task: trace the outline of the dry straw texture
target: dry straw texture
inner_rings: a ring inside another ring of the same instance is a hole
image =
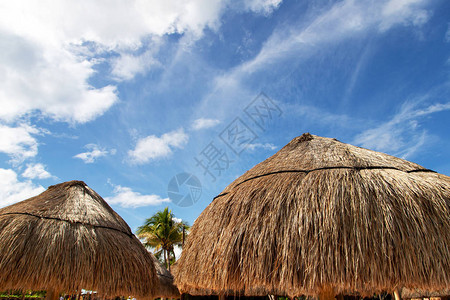
[[[415,289],[416,290],[406,289],[406,288],[401,291],[402,298],[408,299],[427,298],[434,298],[438,297],[440,298],[449,297],[450,299],[450,289],[441,290],[427,291]]]
[[[156,297],[163,298],[176,299],[180,298],[180,294],[177,288],[174,284],[172,275],[161,263],[153,254],[151,254],[153,262],[155,266],[157,275],[159,282],[159,287],[158,292],[153,296]]]
[[[305,134],[294,139],[276,154],[252,168],[228,186],[203,212],[194,223],[175,272],[175,282],[181,292],[194,294],[211,293],[258,295],[271,294],[294,296],[302,295],[357,294],[364,295],[406,287],[433,290],[448,288],[450,283],[450,177],[430,171],[414,163],[381,153],[346,144],[333,139]]]
[[[152,258],[132,232],[126,223],[100,196],[81,181],[71,181],[50,187],[40,195],[10,206],[0,209],[0,290],[13,289],[42,289],[58,292],[77,292],[82,288],[96,291],[103,296],[130,295],[149,297],[156,293],[158,283]]]

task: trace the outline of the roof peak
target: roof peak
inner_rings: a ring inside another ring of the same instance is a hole
[[[73,180],[50,186],[47,190],[38,195],[25,200],[0,209],[0,214],[26,214],[46,219],[57,219],[72,223],[87,224],[98,227],[113,228],[128,234],[132,234],[131,230],[124,220],[116,213],[102,197],[82,181],[77,180]]]
[[[308,141],[314,139],[315,136],[311,134],[308,132],[304,133],[301,136],[297,137],[297,141],[300,142]]]
[[[88,185],[83,181],[77,180],[70,180],[72,181],[68,181],[61,183],[49,186],[48,189],[52,189],[53,188],[67,186],[67,187],[79,185],[85,187]]]

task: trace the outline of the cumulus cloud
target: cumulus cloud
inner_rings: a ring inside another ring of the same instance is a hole
[[[89,80],[95,73],[95,67],[98,62],[105,62],[112,66],[112,75],[119,80],[130,80],[135,74],[143,72],[157,62],[152,59],[152,52],[146,52],[142,55],[136,55],[149,37],[175,33],[186,34],[195,39],[199,38],[206,27],[215,28],[220,24],[219,19],[224,2],[219,0],[186,1],[182,0],[170,1],[96,1],[81,0],[76,2],[43,0],[38,3],[34,1],[1,1],[0,6],[0,79],[0,118],[9,122],[29,113],[37,113],[61,121],[76,123],[82,123],[90,121],[101,115],[118,101],[117,90],[115,85],[93,86]]]
[[[82,160],[83,160],[84,163],[94,163],[98,158],[103,157],[109,154],[113,155],[116,153],[116,149],[107,150],[107,149],[99,147],[98,145],[94,144],[89,144],[85,145],[85,147],[88,151],[75,155],[74,158],[78,158]]]
[[[23,177],[31,179],[45,179],[53,177],[50,173],[46,170],[44,165],[40,163],[35,163],[37,164],[27,164],[27,168],[25,170],[22,174],[22,178]]]
[[[34,185],[31,181],[18,181],[16,172],[10,169],[6,169],[0,168],[0,207],[4,207],[37,195],[41,193],[45,190],[42,186],[38,185]]]
[[[175,222],[180,223],[183,221],[183,220],[179,218],[175,217],[172,218]]]
[[[153,194],[145,195],[134,191],[128,187],[123,187],[119,185],[115,185],[113,190],[114,196],[105,198],[108,203],[112,205],[119,205],[126,208],[130,207],[133,208],[147,206],[154,206],[169,202],[171,201],[167,198],[162,198],[158,195]]]
[[[36,112],[59,121],[65,121],[73,123],[78,122],[82,123],[90,121],[102,114],[117,101],[116,87],[111,85],[95,88],[87,82],[93,73],[94,62],[79,56],[69,50],[67,45],[62,44],[52,47],[43,41],[36,41],[9,33],[5,34],[0,21],[0,77],[0,119],[9,122],[13,121],[25,115]]]
[[[192,129],[194,130],[198,130],[210,128],[220,124],[220,121],[216,119],[198,118],[200,119],[196,119],[192,124]]]
[[[377,126],[366,130],[356,136],[353,143],[360,146],[378,151],[386,152],[393,155],[407,158],[413,154],[426,142],[427,136],[427,131],[420,128],[420,118],[424,117],[431,114],[447,110],[450,110],[450,102],[444,103],[439,103],[425,106],[419,102],[405,102],[402,106],[399,112],[388,121]]]
[[[152,135],[146,137],[138,140],[135,149],[128,151],[128,155],[131,162],[135,164],[142,164],[147,163],[152,160],[163,158],[167,157],[171,155],[174,148],[183,148],[188,141],[188,136],[182,128],[177,130],[166,133],[159,137]]]
[[[202,37],[205,28],[216,30],[220,25],[220,18],[224,10],[233,8],[229,0],[185,0],[163,1],[154,0],[146,1],[140,0],[96,1],[82,0],[74,2],[65,0],[59,1],[44,0],[40,1],[24,0],[26,1],[0,1],[0,108],[0,120],[10,122],[28,114],[38,114],[60,121],[75,123],[84,123],[93,120],[102,114],[118,101],[117,88],[114,84],[99,86],[92,85],[91,77],[95,75],[98,63],[109,65],[112,77],[117,81],[130,80],[137,74],[146,72],[153,67],[160,65],[155,55],[159,50],[160,38],[174,33],[183,34],[184,40],[195,41]],[[244,0],[246,9],[254,12],[267,13],[278,7],[280,0]]]
[[[10,156],[13,163],[19,163],[24,161],[25,159],[36,156],[38,152],[38,143],[34,135],[40,134],[41,130],[35,127],[31,126],[27,124],[22,124],[16,127],[11,127],[4,125],[0,124],[0,151]]]

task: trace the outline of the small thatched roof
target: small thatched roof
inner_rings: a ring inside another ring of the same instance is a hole
[[[401,292],[402,298],[408,299],[427,298],[431,298],[440,297],[438,298],[446,297],[450,297],[450,286],[448,289],[442,290],[427,291],[416,289],[411,289],[403,288]]]
[[[175,283],[181,292],[196,294],[206,291],[216,294],[242,294],[251,295],[272,294],[294,296],[302,295],[371,294],[386,291],[390,292],[405,287],[433,290],[448,288],[450,283],[450,177],[436,173],[411,162],[385,154],[342,143],[334,139],[305,134],[294,139],[274,155],[252,168],[228,186],[199,216],[191,229],[175,273]]]
[[[172,275],[161,263],[154,255],[150,253],[151,256],[156,269],[157,276],[159,280],[159,287],[158,292],[153,297],[166,298],[171,298],[176,299],[180,298],[180,294],[177,288],[174,284]]]
[[[94,191],[81,181],[70,181],[50,187],[40,195],[4,208],[0,209],[0,290],[13,289],[22,289],[45,290],[59,292],[74,292],[82,289],[95,290],[101,295],[117,296],[117,295],[150,297],[156,293],[158,284],[154,264],[151,257],[138,239],[134,236],[126,222]]]

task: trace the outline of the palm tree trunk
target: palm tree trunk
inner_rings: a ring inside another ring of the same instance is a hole
[[[168,263],[166,249],[163,249],[164,255],[164,259],[166,267],[168,268]]]
[[[170,249],[168,252],[168,268],[167,268],[170,273]]]

